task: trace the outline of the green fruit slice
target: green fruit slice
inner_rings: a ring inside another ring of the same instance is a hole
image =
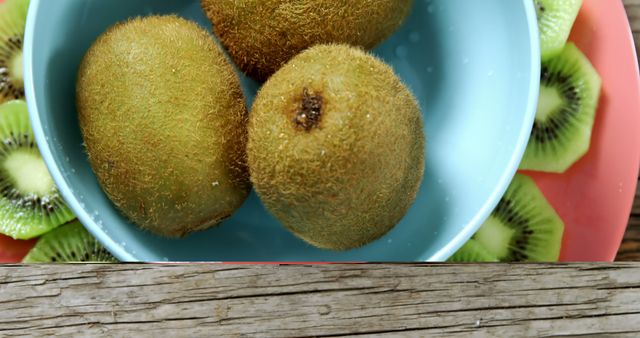
[[[75,221],[64,225],[42,236],[23,260],[24,263],[40,263],[63,262],[118,262],[78,221]]]
[[[472,238],[492,255],[505,262],[522,261],[547,262],[558,261],[564,228],[563,222],[545,198],[532,179],[521,174],[517,174],[496,208],[488,219]]]
[[[601,89],[601,79],[589,61],[574,44],[568,43],[560,54],[542,63],[541,84],[539,101],[532,133],[520,168],[539,171],[561,173],[565,171],[583,156],[588,151]]]
[[[470,239],[470,240],[466,242],[464,246],[458,250],[455,254],[448,259],[448,262],[457,263],[489,262],[498,262],[497,258],[474,239]]]
[[[0,233],[18,239],[30,239],[45,233],[56,227],[73,219],[73,215],[60,196],[56,187],[38,150],[30,125],[26,103],[22,101],[11,101],[0,105]]]
[[[542,59],[545,60],[559,54],[562,50],[570,34],[572,28],[582,4],[582,0],[534,0],[535,4],[540,34],[541,51]]]
[[[0,103],[15,99],[19,99],[24,98],[24,91],[22,63],[22,48],[26,18],[29,5],[29,0],[8,0],[0,5]]]

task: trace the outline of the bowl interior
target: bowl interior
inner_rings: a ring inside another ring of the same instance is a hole
[[[27,26],[25,49],[26,88],[34,131],[46,162],[64,197],[85,226],[121,260],[168,261],[417,261],[446,259],[470,237],[497,203],[513,175],[521,158],[533,121],[538,90],[539,60],[534,8],[528,0],[517,1],[417,0],[408,23],[374,52],[391,64],[416,95],[423,110],[427,143],[427,167],[419,195],[405,218],[389,233],[378,241],[359,249],[343,252],[333,252],[315,249],[290,234],[264,209],[256,195],[252,195],[235,215],[218,227],[180,239],[165,239],[139,230],[118,212],[101,189],[88,163],[79,130],[74,100],[75,79],[81,58],[98,35],[114,23],[138,15],[176,13],[211,29],[197,1],[119,0],[64,0],[50,1],[32,0]],[[259,85],[242,76],[245,93],[250,104]]]

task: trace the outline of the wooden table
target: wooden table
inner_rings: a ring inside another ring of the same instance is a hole
[[[519,337],[527,335],[550,337],[586,336],[601,337],[640,337],[640,266],[636,263],[602,264],[511,265],[505,264],[459,265],[426,264],[406,265],[367,265],[264,266],[206,264],[174,265],[117,264],[105,265],[60,265],[0,266],[0,336],[34,335],[139,337],[249,336],[290,337],[336,337],[348,335],[423,337],[437,336],[476,337]]]
[[[305,266],[189,265],[74,265],[0,266],[0,337],[27,334],[40,336],[57,335],[180,337],[207,336],[333,337],[351,335],[429,337],[433,336],[490,337],[555,336],[640,337],[640,265],[633,263],[614,264],[530,265],[488,264],[484,265],[328,265]]]
[[[640,261],[640,186],[637,191],[627,231],[626,231],[623,242],[616,258],[619,261]],[[637,50],[640,51],[640,0],[624,0],[625,5],[629,19],[632,28]]]

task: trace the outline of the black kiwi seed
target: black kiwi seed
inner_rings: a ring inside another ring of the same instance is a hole
[[[2,24],[0,38],[0,198],[1,206],[0,211],[0,233],[18,239],[30,239],[41,235],[74,218],[73,214],[58,194],[51,177],[44,169],[44,162],[38,151],[30,124],[27,105],[22,99],[24,95],[23,74],[19,68],[22,61],[22,51],[25,22],[30,0],[7,0],[0,4],[0,20]],[[23,160],[36,166],[32,168],[38,171],[38,175],[27,177],[22,173]],[[28,155],[22,158],[17,154]]]
[[[493,215],[506,224],[512,224],[518,226],[519,235],[514,236],[515,241],[513,242],[514,246],[522,249],[527,248],[530,238],[533,234],[533,230],[528,227],[529,219],[518,212],[513,206],[513,202],[507,198],[503,198],[499,203],[494,212]],[[526,250],[511,250],[512,259],[515,261],[524,261],[529,258],[525,251]]]
[[[11,97],[15,99],[19,99],[24,97],[24,88],[23,84],[13,81],[9,69],[9,60],[12,60],[14,54],[21,52],[23,43],[21,36],[14,36],[7,39],[4,44],[4,48],[0,50],[0,96]]]
[[[574,119],[580,110],[581,99],[578,92],[572,82],[570,78],[559,73],[552,73],[548,67],[543,66],[541,78],[541,85],[549,87],[556,87],[560,89],[560,92],[566,104],[559,110],[551,115],[544,121],[535,120],[534,127],[532,132],[532,136],[537,142],[542,143],[551,142],[555,140],[559,137],[558,131],[560,130]]]
[[[9,175],[0,175],[0,195],[13,202],[18,206],[27,208],[41,213],[47,216],[54,214],[57,208],[57,204],[51,203],[53,199],[49,198],[45,199],[36,195],[24,195],[15,188],[12,182],[8,180]],[[3,140],[0,146],[0,164],[10,154],[20,148],[27,148],[37,151],[35,141],[27,134],[16,135],[11,131],[8,137]]]
[[[525,261],[542,262],[557,261],[560,254],[560,246],[564,225],[559,217],[547,201],[532,179],[518,173],[489,218],[471,240],[452,257],[451,261],[463,261],[476,262],[497,261],[510,262]]]
[[[20,70],[14,69],[22,59],[22,53],[26,19],[29,6],[31,0],[8,0],[4,1],[0,1],[0,34],[0,103],[24,98],[24,92],[23,75]]]
[[[543,13],[547,10],[546,9],[544,5],[544,4],[539,1],[535,1],[536,7],[538,14],[545,14]]]
[[[42,236],[24,259],[23,262],[28,263],[69,262],[115,262],[116,260],[78,221],[73,221],[56,228]]]
[[[472,238],[498,260],[507,262],[520,261],[557,261],[559,257],[564,224],[532,179],[522,174],[516,174],[505,194],[487,221]]]

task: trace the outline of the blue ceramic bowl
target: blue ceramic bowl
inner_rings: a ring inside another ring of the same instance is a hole
[[[419,195],[405,218],[389,233],[378,241],[359,249],[343,252],[324,251],[311,247],[289,233],[264,208],[253,193],[241,209],[219,227],[180,239],[165,239],[139,230],[120,214],[101,189],[87,160],[78,124],[74,98],[76,74],[81,59],[96,37],[116,22],[138,15],[177,13],[211,29],[197,1],[123,0],[32,0],[27,23],[24,51],[26,92],[32,123],[39,147],[56,183],[65,199],[84,225],[120,260],[130,261],[438,261],[447,259],[476,231],[495,206],[511,180],[521,159],[532,127],[539,87],[539,46],[535,11],[531,0],[416,0],[411,17],[395,35],[374,51],[391,65],[417,96],[424,114],[428,153],[425,175]],[[259,85],[243,77],[244,88],[249,105]]]

